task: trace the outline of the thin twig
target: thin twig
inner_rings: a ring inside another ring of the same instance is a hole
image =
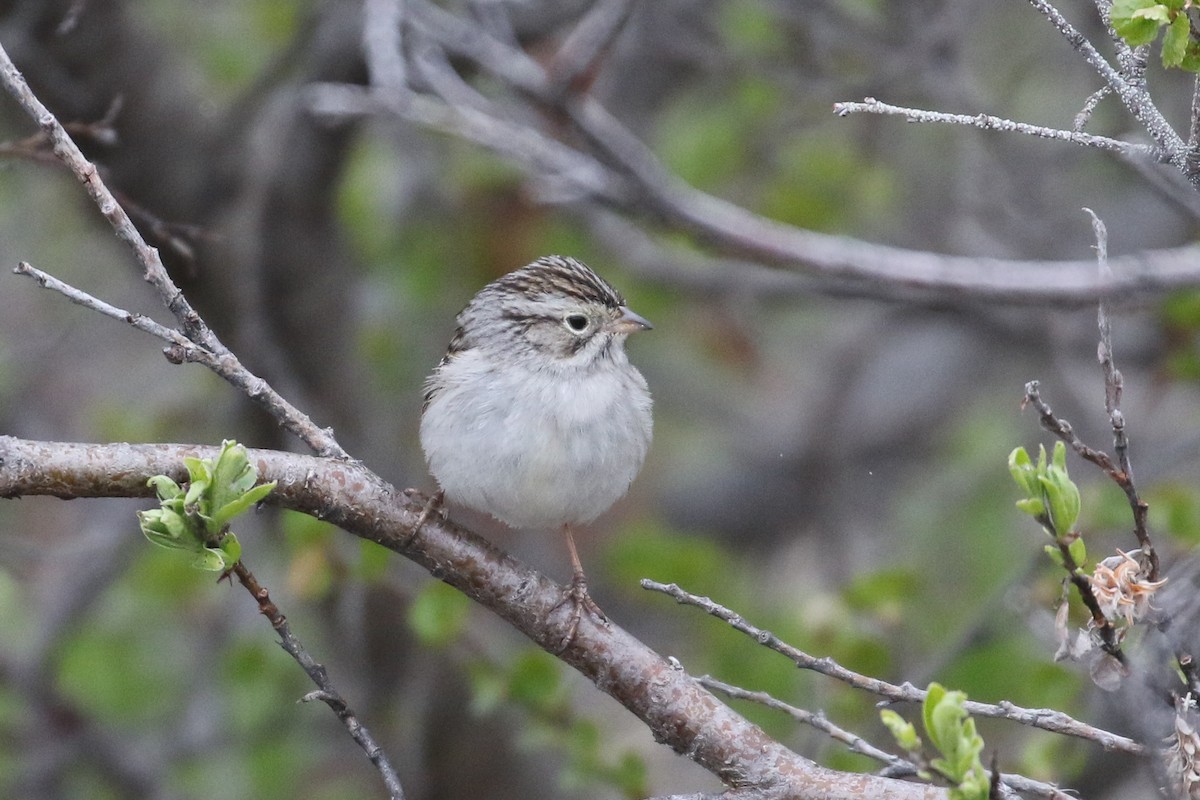
[[[581,92],[590,80],[590,76],[628,20],[633,7],[633,0],[598,0],[579,21],[565,39],[551,60],[548,70],[551,80],[552,91],[561,96],[571,92]]]
[[[381,87],[404,87],[407,83],[407,71],[401,39],[401,32],[404,21],[405,0],[365,0],[363,12],[363,46],[371,85]]]
[[[171,351],[186,354],[187,358],[171,356],[173,362],[180,363],[184,360],[193,361],[205,361],[210,368],[219,369],[219,363],[208,351],[192,342],[176,330],[167,327],[146,316],[133,313],[107,303],[21,260],[13,270],[14,274],[31,277],[39,286],[60,293],[72,302],[108,317],[128,323],[133,327],[167,342]]]
[[[643,588],[668,595],[680,603],[694,606],[729,624],[735,629],[753,638],[760,644],[785,656],[799,667],[832,677],[853,687],[876,694],[890,701],[922,703],[927,693],[908,683],[897,685],[851,671],[829,658],[816,658],[784,642],[769,631],[754,626],[740,615],[708,598],[692,594],[674,584],[665,584],[644,578],[641,582]],[[1051,709],[1026,709],[1005,701],[995,704],[967,701],[963,707],[974,716],[1001,718],[1060,734],[1094,741],[1106,750],[1123,752],[1139,755],[1145,752],[1143,745],[1131,739],[1081,722],[1062,712]]]
[[[855,113],[865,113],[903,116],[907,122],[963,125],[988,130],[1019,133],[1036,137],[1064,141],[1083,146],[1096,148],[1121,154],[1135,154],[1151,156],[1161,159],[1161,154],[1148,146],[1085,133],[1079,130],[1063,130],[1025,123],[985,114],[967,115],[932,111],[891,105],[867,96],[862,102],[836,102],[833,109],[838,116],[848,116]]]
[[[169,277],[156,249],[147,244],[124,209],[104,183],[96,167],[88,161],[55,116],[38,100],[4,49],[0,45],[0,82],[34,120],[53,144],[53,152],[77,177],[121,240],[128,246],[142,269],[144,279],[156,289],[163,303],[176,319],[184,336],[222,365],[218,374],[259,404],[283,426],[320,455],[328,457],[349,458],[336,440],[331,430],[318,427],[304,414],[281,396],[264,380],[250,372],[210,329]]]
[[[268,590],[260,584],[243,560],[239,560],[232,569],[232,573],[257,602],[261,614],[266,617],[279,636],[281,646],[301,667],[319,690],[304,696],[303,701],[319,700],[327,704],[342,723],[351,737],[362,749],[380,774],[392,800],[404,800],[404,794],[399,779],[386,754],[339,693],[324,666],[312,658],[298,638],[294,635],[286,618],[271,599]]]
[[[1120,409],[1123,387],[1123,375],[1116,367],[1113,354],[1110,309],[1108,303],[1101,301],[1098,305],[1098,326],[1100,335],[1098,358],[1103,371],[1105,384],[1105,408],[1108,413],[1113,434],[1114,450],[1117,459],[1118,473],[1121,477],[1117,482],[1125,494],[1130,505],[1134,522],[1134,533],[1147,568],[1147,580],[1154,581],[1159,580],[1160,560],[1149,535],[1147,523],[1148,505],[1141,497],[1135,482],[1129,454],[1129,443],[1124,416]],[[1092,210],[1084,208],[1091,218],[1096,242],[1098,268],[1101,279],[1111,278],[1112,272],[1108,262],[1107,233],[1104,223]]]
[[[1193,82],[1193,90],[1187,148],[1187,172],[1189,177],[1200,173],[1200,74],[1197,74]]]
[[[1145,83],[1139,80],[1135,72],[1129,79],[1110,64],[1096,49],[1081,32],[1068,22],[1058,10],[1046,0],[1030,0],[1031,4],[1045,16],[1059,32],[1105,80],[1129,111],[1142,125],[1159,147],[1160,160],[1168,161],[1186,174],[1187,170],[1184,142],[1158,110],[1146,89]]]
[[[726,683],[708,675],[697,678],[703,686],[736,699],[747,700],[786,714],[799,722],[814,728],[847,746],[850,751],[864,755],[889,767],[887,774],[894,777],[906,777],[916,773],[918,767],[908,760],[878,748],[858,735],[844,729],[832,722],[821,712],[815,713],[789,704],[772,696],[766,692],[749,690]]]
[[[749,690],[726,683],[710,676],[706,675],[698,678],[702,685],[736,699],[747,700],[786,714],[796,720],[813,728],[846,745],[850,751],[861,754],[880,762],[886,766],[882,773],[890,777],[910,777],[918,774],[919,766],[911,761],[878,748],[858,735],[844,729],[832,722],[821,712],[814,713],[794,706],[778,699],[765,692]],[[1014,792],[1030,793],[1053,800],[1079,800],[1061,791],[1058,787],[1017,774],[999,773],[998,778],[1010,791],[1004,793],[1008,797],[1015,797]]]
[[[1090,120],[1096,108],[1103,99],[1112,93],[1111,87],[1105,85],[1088,97],[1081,109],[1076,115],[1073,122],[1072,130],[1076,132],[1082,133],[1084,128]]]

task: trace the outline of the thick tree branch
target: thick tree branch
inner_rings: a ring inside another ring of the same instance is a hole
[[[696,680],[614,624],[602,625],[585,616],[571,645],[558,656],[643,720],[656,738],[700,764],[734,788],[753,788],[765,798],[786,797],[820,800],[945,798],[944,790],[869,775],[849,774],[823,768],[787,749],[719,701]],[[279,481],[267,502],[315,516],[412,559],[437,577],[484,605],[549,652],[559,651],[571,611],[562,601],[566,589],[462,527],[433,515],[414,536],[413,527],[421,517],[428,498],[411,491],[401,493],[364,467],[350,462],[252,449],[247,453],[262,479]],[[217,448],[170,444],[86,444],[31,441],[0,435],[0,497],[43,495],[59,497],[149,497],[148,477],[162,473],[182,481],[186,476],[183,457],[216,457]]]

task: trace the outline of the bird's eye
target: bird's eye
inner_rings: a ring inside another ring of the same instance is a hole
[[[579,314],[570,314],[565,319],[565,323],[570,330],[577,333],[583,332],[588,327],[589,321],[585,315]]]

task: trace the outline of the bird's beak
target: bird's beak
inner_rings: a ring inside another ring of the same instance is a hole
[[[653,329],[654,326],[647,320],[634,312],[625,306],[620,306],[621,316],[608,326],[614,333],[621,334],[628,334],[640,331]]]

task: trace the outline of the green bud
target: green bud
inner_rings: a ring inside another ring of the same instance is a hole
[[[187,550],[195,554],[192,566],[211,571],[226,571],[241,558],[241,544],[226,528],[231,520],[263,500],[275,487],[275,483],[257,485],[257,471],[250,465],[244,448],[231,440],[226,440],[217,459],[185,458],[189,479],[185,490],[165,475],[153,476],[149,482],[159,496],[160,508],[138,513],[140,527],[150,541],[161,546]]]
[[[880,713],[881,720],[901,748],[908,752],[920,752],[922,743],[916,732],[915,727],[896,712],[890,709],[882,709]]]

